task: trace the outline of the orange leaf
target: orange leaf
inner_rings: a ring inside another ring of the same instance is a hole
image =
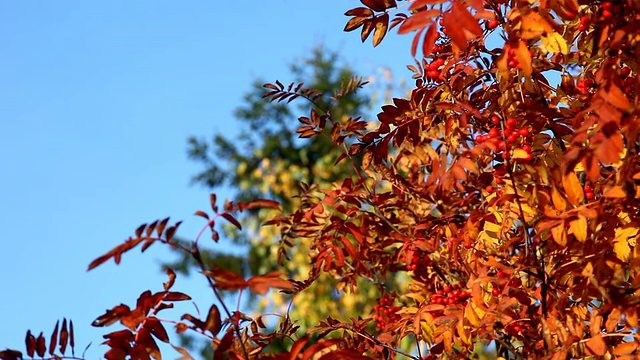
[[[206,270],[202,271],[203,274],[215,280],[216,286],[221,289],[226,290],[234,290],[243,289],[249,286],[242,276],[234,272],[215,267],[217,268],[210,270]]]
[[[585,346],[587,352],[591,355],[595,355],[600,356],[604,355],[607,351],[606,344],[603,339],[601,334],[597,334],[586,341]]]
[[[631,110],[633,106],[629,101],[626,94],[616,85],[612,83],[608,83],[606,87],[601,88],[601,89],[598,93],[604,100],[618,108],[622,110],[627,111]],[[608,87],[608,90],[605,88]]]
[[[376,18],[375,23],[375,31],[373,37],[373,45],[374,47],[380,44],[383,39],[387,33],[389,20],[389,14],[385,12],[384,14]]]
[[[637,349],[638,345],[637,343],[633,342],[627,342],[619,344],[618,345],[614,347],[613,352],[612,350],[613,355],[625,355],[629,354],[633,352]]]
[[[604,191],[603,196],[603,197],[608,198],[626,198],[626,193],[621,186],[614,186]]]
[[[276,271],[263,275],[255,276],[251,278],[247,282],[252,292],[259,294],[266,294],[270,288],[275,288],[291,290],[295,288],[294,284],[284,279],[278,277],[284,273],[281,271]]]
[[[577,176],[574,172],[570,172],[563,176],[562,180],[564,189],[568,200],[572,205],[576,206],[580,204],[584,199],[584,194],[582,186]]]
[[[532,39],[540,36],[545,33],[549,33],[553,32],[553,29],[546,19],[545,19],[539,14],[535,12],[530,12],[522,17],[521,24],[521,39]]]
[[[516,54],[519,63],[525,76],[531,76],[532,72],[532,64],[531,55],[527,46],[524,41],[518,41],[519,45],[516,49]]]

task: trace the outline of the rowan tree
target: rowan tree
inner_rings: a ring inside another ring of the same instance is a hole
[[[501,358],[603,358],[638,359],[639,251],[637,244],[640,201],[639,83],[640,5],[637,1],[520,1],[362,0],[362,6],[348,10],[347,32],[359,29],[363,40],[371,37],[377,46],[391,28],[414,37],[412,50],[415,85],[410,94],[382,107],[374,124],[358,117],[334,118],[331,105],[319,104],[320,93],[301,84],[267,83],[265,97],[272,101],[309,101],[318,107],[300,117],[299,137],[308,138],[327,135],[342,152],[335,162],[350,164],[355,171],[329,186],[303,185],[292,212],[265,222],[280,231],[281,262],[286,264],[288,248],[307,244],[311,270],[306,278],[285,279],[275,272],[245,278],[200,260],[198,240],[183,249],[195,258],[214,293],[245,289],[262,295],[272,287],[292,295],[291,306],[296,306],[296,298],[325,273],[336,279],[336,291],[358,292],[363,281],[375,285],[380,295],[373,312],[350,318],[328,318],[303,334],[296,333],[295,320],[286,314],[250,316],[212,306],[206,318],[185,314],[177,324],[178,331],[198,331],[212,340],[215,358],[251,359],[307,359],[478,358],[480,348],[491,348]],[[120,322],[127,328],[108,334],[108,358],[160,358],[154,338],[168,340],[162,324],[154,315],[187,295],[170,292],[171,281],[158,294],[144,293],[135,309],[119,305],[96,320],[96,326]],[[137,246],[160,242],[176,246],[171,240],[175,230],[164,221],[142,226],[129,241],[90,263],[90,269]],[[212,196],[212,213],[198,212],[213,230],[219,218],[241,227],[232,214],[260,207],[277,207],[271,200],[229,203],[219,210]],[[364,85],[356,79],[345,82],[333,95],[334,102]],[[276,354],[263,351],[276,338],[290,339],[291,347]],[[27,353],[45,353],[44,340],[27,337]],[[389,277],[406,274],[406,286],[395,289],[387,284]],[[276,331],[263,331],[265,318],[281,319]],[[408,352],[401,345],[414,344]]]

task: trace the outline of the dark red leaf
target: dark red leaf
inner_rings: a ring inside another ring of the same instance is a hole
[[[46,351],[46,341],[44,337],[42,332],[41,332],[36,341],[36,352],[38,356],[42,358],[45,355]]]
[[[219,214],[232,224],[240,230],[242,230],[242,227],[240,223],[230,214],[226,212],[225,212],[221,214]]]
[[[49,353],[50,355],[54,355],[53,354],[57,345],[58,335],[59,325],[59,321],[57,321],[51,336],[50,338]]]
[[[36,339],[34,335],[33,336],[30,330],[28,330],[25,341],[26,345],[26,350],[29,357],[33,357],[36,349]]]

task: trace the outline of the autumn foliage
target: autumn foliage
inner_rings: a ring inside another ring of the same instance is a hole
[[[90,269],[114,258],[117,264],[125,251],[159,242],[181,249],[199,262],[202,274],[220,303],[208,305],[207,315],[183,314],[176,321],[157,317],[175,302],[189,299],[188,295],[170,291],[176,275],[172,271],[161,292],[143,292],[134,308],[119,304],[94,321],[95,327],[121,323],[124,327],[105,335],[106,358],[161,358],[156,341],[169,342],[166,327],[198,333],[211,340],[215,359],[414,359],[499,357],[515,359],[536,358],[606,358],[635,359],[640,357],[638,323],[640,304],[640,248],[637,244],[640,226],[640,63],[640,2],[632,0],[610,1],[555,0],[529,1],[503,0],[435,1],[362,0],[361,5],[347,11],[346,31],[360,31],[363,42],[370,37],[377,47],[391,29],[414,37],[408,53],[416,59],[409,67],[416,84],[406,98],[399,97],[381,108],[376,120],[359,117],[333,118],[331,107],[315,103],[320,93],[299,83],[266,83],[265,98],[273,102],[306,101],[316,104],[309,114],[300,114],[299,137],[327,136],[343,152],[335,161],[348,163],[355,172],[330,186],[300,183],[294,211],[280,214],[265,224],[279,229],[279,262],[286,263],[292,246],[302,243],[309,247],[310,272],[306,278],[289,279],[282,271],[247,278],[201,260],[198,248],[205,230],[217,241],[216,224],[224,220],[242,229],[234,214],[242,211],[279,208],[274,201],[228,202],[220,210],[213,195],[211,212],[196,211],[206,224],[190,248],[171,241],[178,224],[169,226],[168,219],[141,226],[128,241],[90,263]],[[379,301],[357,318],[327,319],[305,333],[297,333],[296,320],[286,314],[243,314],[227,305],[220,293],[245,290],[264,295],[270,290],[289,294],[292,308],[298,295],[325,273],[334,278],[336,293],[358,292],[362,284],[373,284],[379,290]],[[365,85],[361,79],[346,79],[333,95],[335,101]],[[27,354],[42,356],[46,348],[27,336]],[[270,353],[268,345],[276,339],[289,341],[286,352]],[[14,359],[23,356],[13,349],[0,352],[1,359]],[[406,280],[398,287],[388,280],[401,275]],[[186,359],[191,355],[178,348]],[[268,328],[265,321],[278,323]]]

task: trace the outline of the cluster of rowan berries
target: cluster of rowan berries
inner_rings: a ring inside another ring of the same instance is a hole
[[[522,283],[521,279],[517,278],[512,278],[508,282],[500,283],[492,283],[492,295],[497,296],[501,295],[505,288],[505,287],[514,288],[521,287]],[[499,279],[505,279],[510,278],[508,274],[501,270],[499,270],[496,275]]]
[[[433,266],[433,262],[430,258],[427,252],[420,250],[416,250],[411,253],[411,257],[409,260],[406,251],[402,256],[401,260],[406,263],[406,267],[407,271],[412,271],[415,278],[422,279],[427,279],[429,274],[429,267]]]
[[[590,20],[589,16],[585,15],[580,18],[580,22],[578,25],[578,30],[583,31],[589,30],[588,29],[590,24]]]
[[[591,200],[595,199],[596,196],[594,187],[593,186],[591,183],[587,182],[584,186],[583,188],[584,188],[585,197],[587,200]]]
[[[531,325],[528,321],[522,320],[518,320],[513,322],[506,324],[505,326],[505,330],[510,336],[517,337],[521,337],[523,332],[527,329],[531,327]]]
[[[400,320],[401,316],[397,312],[402,308],[399,306],[393,306],[394,300],[397,296],[397,292],[393,292],[389,293],[384,293],[377,303],[373,309],[375,313],[374,318],[376,321],[376,325],[378,329],[385,329],[388,325]]]
[[[522,69],[522,66],[519,61],[516,53],[516,49],[512,47],[510,47],[507,52],[507,65],[509,68]],[[533,50],[529,50],[529,55],[533,58],[534,54]],[[523,40],[521,40],[522,43],[526,45],[526,42]]]
[[[440,82],[444,81],[444,79],[441,74],[439,70],[439,68],[445,64],[445,60],[442,58],[438,58],[433,61],[427,65],[426,69],[426,75],[428,79],[436,82]]]
[[[628,94],[632,92],[633,90],[633,85],[636,80],[636,76],[631,76],[631,68],[626,66],[620,69],[620,74],[622,78],[621,85],[622,88],[624,92]]]
[[[471,296],[470,291],[462,290],[459,284],[445,285],[442,290],[437,290],[435,294],[431,298],[431,304],[449,305],[458,304],[465,305],[467,301]]]
[[[593,88],[595,84],[593,80],[591,79],[579,79],[576,84],[576,88],[580,94],[585,95]]]
[[[499,129],[500,117],[494,114],[489,118],[492,125],[487,133],[476,136],[475,140],[479,143],[486,141],[493,141],[497,148],[496,153],[503,159],[510,159],[512,154],[512,150],[516,151],[519,150],[524,151],[524,155],[517,156],[515,161],[524,162],[530,162],[533,158],[531,145],[534,138],[530,128],[526,127],[518,128],[516,119],[512,117],[507,118],[505,122],[505,128],[504,132]]]

